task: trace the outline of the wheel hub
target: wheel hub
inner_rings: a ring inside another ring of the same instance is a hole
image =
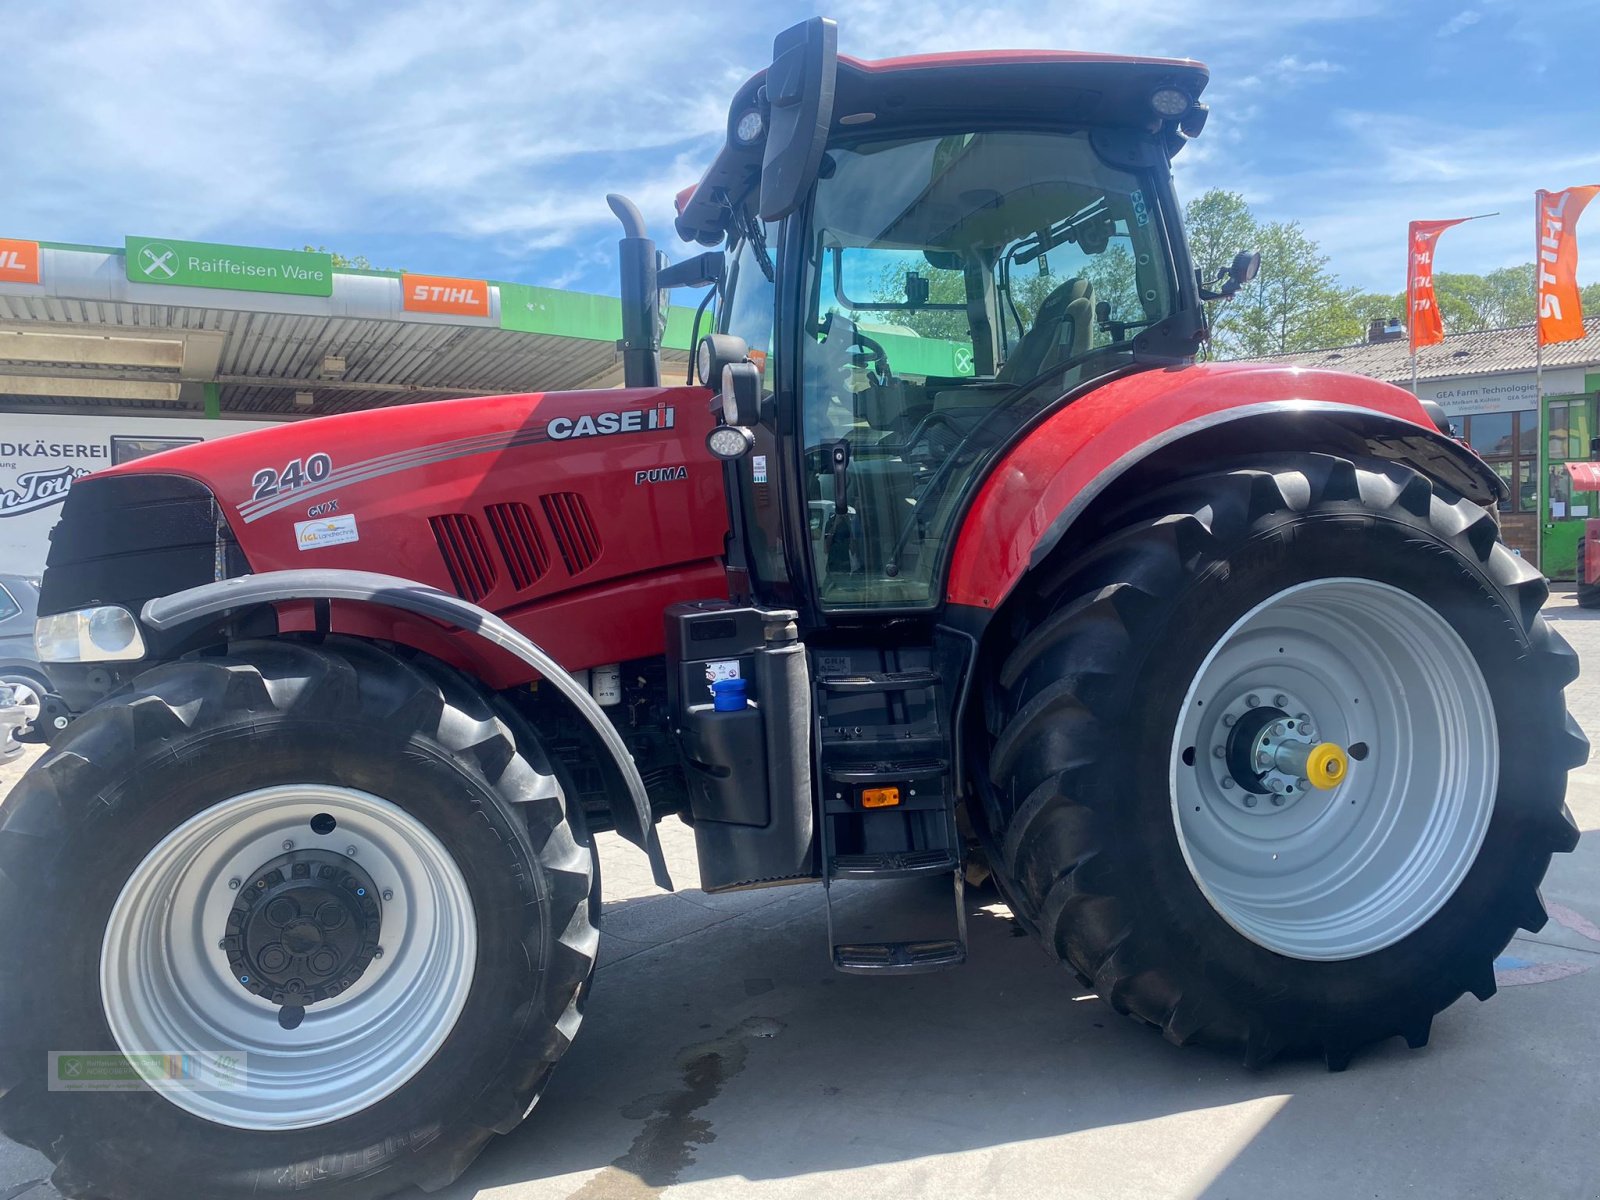
[[[286,1008],[303,1008],[341,994],[360,978],[378,953],[381,916],[375,883],[354,860],[334,852],[310,849],[285,852],[262,866],[241,888],[229,914],[223,946],[236,981],[248,991]]]
[[[1255,689],[1240,691],[1223,709],[1223,715],[1216,727],[1211,757],[1223,795],[1235,809],[1269,814],[1295,804],[1310,791],[1330,788],[1343,778],[1344,753],[1336,744],[1316,742],[1316,722],[1301,699],[1282,689],[1271,690]]]

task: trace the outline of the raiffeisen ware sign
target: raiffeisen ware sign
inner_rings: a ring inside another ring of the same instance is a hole
[[[333,267],[331,254],[282,250],[128,236],[125,240],[125,266],[127,279],[134,283],[278,293],[326,297],[332,295]]]

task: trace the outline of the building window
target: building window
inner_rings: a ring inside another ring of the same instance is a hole
[[[1511,496],[1499,504],[1500,512],[1533,513],[1537,512],[1537,421],[1535,411],[1476,414],[1464,418],[1464,436],[1467,442],[1497,473],[1506,484]]]

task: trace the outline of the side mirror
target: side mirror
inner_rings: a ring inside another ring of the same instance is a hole
[[[818,17],[789,28],[775,38],[772,63],[765,75],[765,90],[770,113],[760,186],[760,218],[775,223],[798,208],[820,166],[831,122],[837,69],[837,26],[833,21]]]
[[[723,366],[721,396],[723,421],[729,426],[750,427],[759,423],[763,382],[761,369],[751,362],[734,362]]]
[[[1201,271],[1196,270],[1200,299],[1210,301],[1230,298],[1257,276],[1261,261],[1260,252],[1239,251],[1228,268],[1218,273],[1216,280],[1221,282],[1221,287],[1214,289],[1210,288]]]
[[[1258,274],[1261,262],[1260,252],[1239,251],[1227,271],[1228,282],[1224,289],[1230,294],[1252,281]]]

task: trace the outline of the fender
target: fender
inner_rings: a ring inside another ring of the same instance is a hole
[[[1487,503],[1502,494],[1499,477],[1470,450],[1441,434],[1413,394],[1378,380],[1335,372],[1248,364],[1196,364],[1120,376],[1079,397],[1044,419],[1003,457],[981,486],[965,518],[952,554],[946,594],[950,604],[996,610],[1026,572],[1052,552],[1097,498],[1139,466],[1175,455],[1174,467],[1275,448],[1367,453],[1408,463],[1475,500]]]
[[[330,569],[294,569],[237,577],[199,586],[147,601],[140,614],[142,622],[158,632],[168,632],[228,610],[286,601],[343,600],[388,607],[423,616],[469,632],[523,661],[551,683],[591,726],[611,756],[628,787],[640,836],[630,838],[647,853],[656,884],[667,891],[674,890],[652,817],[645,784],[621,736],[592,696],[543,649],[497,616],[461,598],[414,581],[378,573]]]

